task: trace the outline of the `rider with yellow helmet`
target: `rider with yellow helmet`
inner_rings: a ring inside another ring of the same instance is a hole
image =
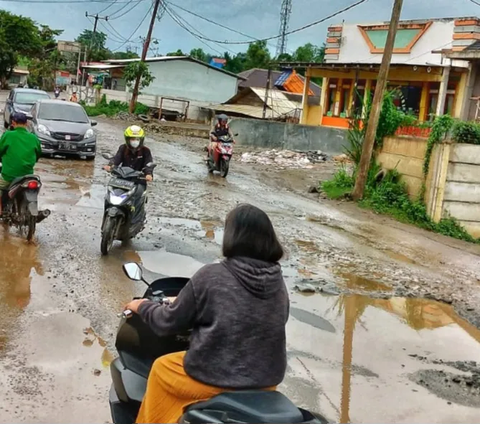
[[[144,171],[146,181],[153,181],[153,170],[146,165],[153,163],[153,160],[151,151],[148,147],[144,146],[145,132],[140,126],[132,125],[124,131],[125,144],[120,146],[115,156],[105,168],[106,171],[111,172],[112,166],[117,167],[121,166],[125,167],[129,167],[137,171]],[[144,193],[146,188],[146,184],[139,183],[135,195],[137,200],[134,204],[140,204],[140,200]],[[132,219],[132,223],[139,219],[140,214],[136,214]],[[140,212],[140,207],[135,209]]]
[[[147,164],[153,162],[152,154],[148,147],[144,146],[145,134],[144,130],[140,126],[132,125],[124,131],[125,144],[120,146],[115,156],[105,168],[109,172],[112,166],[122,166],[129,167],[135,170],[140,171],[144,170],[147,181],[153,181],[152,170],[145,168]]]

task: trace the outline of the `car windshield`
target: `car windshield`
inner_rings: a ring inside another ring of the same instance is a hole
[[[69,105],[65,102],[60,102],[56,103],[45,103],[40,105],[38,117],[40,119],[55,121],[62,121],[84,123],[89,123],[88,118],[83,108],[76,105]]]
[[[14,102],[16,103],[33,105],[36,101],[43,99],[47,99],[49,98],[48,94],[40,92],[18,92],[16,94]]]

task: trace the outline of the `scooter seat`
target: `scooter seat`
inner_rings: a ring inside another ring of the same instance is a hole
[[[218,395],[207,401],[198,403],[189,407],[186,411],[217,411],[225,413],[232,422],[263,423],[274,423],[278,424],[289,423],[302,423],[304,420],[303,414],[289,399],[279,392],[275,391],[239,391],[235,392],[229,392]]]

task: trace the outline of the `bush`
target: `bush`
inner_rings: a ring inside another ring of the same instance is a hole
[[[128,103],[115,100],[113,100],[108,103],[104,94],[100,101],[96,106],[91,106],[83,105],[86,111],[88,116],[97,116],[99,115],[114,116],[120,112],[129,112],[129,107]],[[149,110],[149,107],[141,103],[137,103],[135,111],[135,114],[148,114]]]
[[[459,121],[454,125],[452,133],[452,137],[455,142],[462,143],[475,144],[480,145],[480,125],[474,122],[469,122]]]
[[[333,199],[337,199],[343,197],[347,194],[353,189],[354,183],[354,178],[349,174],[345,168],[340,168],[334,175],[333,179],[328,181],[323,182],[321,186],[322,190],[326,193],[329,198]]]
[[[396,170],[388,171],[381,181],[377,181],[377,176],[380,169],[379,165],[373,164],[369,172],[364,199],[359,203],[363,207],[369,208],[379,213],[392,216],[400,221],[416,225],[422,228],[455,238],[471,242],[480,243],[480,239],[476,241],[454,218],[447,218],[443,219],[438,223],[433,222],[428,215],[425,204],[419,200],[413,200],[409,197],[406,185],[401,180],[401,176]],[[322,188],[329,198],[336,199],[351,191],[354,185],[354,178],[343,168],[338,171],[334,176],[332,180],[324,182]]]

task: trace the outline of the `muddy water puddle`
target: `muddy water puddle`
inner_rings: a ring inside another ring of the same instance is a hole
[[[171,228],[180,228],[186,231],[191,231],[196,237],[210,240],[219,245],[222,245],[224,231],[222,222],[218,220],[204,219],[206,220],[198,220],[174,217],[158,217],[157,222],[164,226]]]
[[[140,257],[142,265],[149,271],[154,273],[173,277],[177,276],[184,277],[192,277],[204,264],[188,256],[168,252],[164,250],[157,250],[155,251],[141,251],[137,252]]]
[[[318,295],[305,297],[300,294],[291,294],[292,310],[287,329],[290,372],[285,382],[287,393],[300,402],[303,395],[302,384],[319,389],[318,409],[335,422],[377,422],[400,423],[425,422],[446,423],[478,422],[480,411],[480,380],[476,388],[475,375],[480,375],[480,348],[480,331],[459,317],[451,306],[423,299],[375,299],[359,295],[326,296]],[[445,380],[439,380],[439,375],[443,375]]]

